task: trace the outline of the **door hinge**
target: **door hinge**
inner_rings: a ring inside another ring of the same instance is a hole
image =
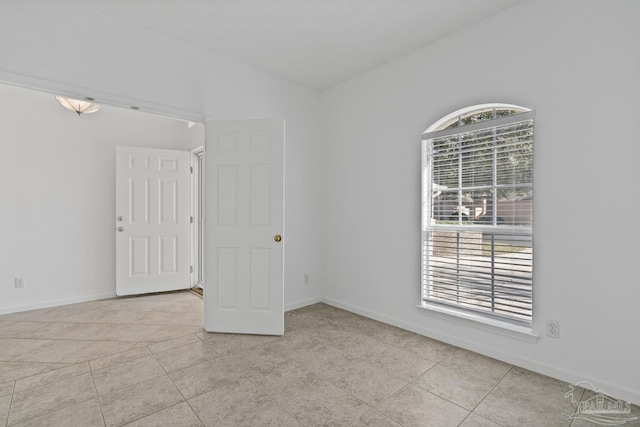
[[[190,166],[190,173],[193,174],[193,166]]]
[[[193,223],[194,221],[194,219],[192,215],[190,218],[190,223]]]
[[[190,266],[190,273],[193,273],[193,266]]]

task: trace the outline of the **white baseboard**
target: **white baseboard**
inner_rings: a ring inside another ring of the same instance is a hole
[[[328,298],[321,298],[323,303],[352,312],[359,315],[407,330],[471,351],[535,372],[573,384],[583,381],[587,381],[597,386],[601,390],[616,398],[640,405],[640,392],[612,383],[606,379],[596,378],[588,374],[573,371],[545,364],[513,354],[504,352],[499,349],[491,347],[486,347],[477,343],[455,337],[423,326],[410,323],[394,317]]]
[[[31,310],[55,307],[71,304],[106,299],[116,297],[115,293],[110,293],[90,295],[79,297],[64,298],[60,299],[44,301],[30,304],[0,308],[0,315],[21,312]]]
[[[299,301],[295,302],[285,305],[284,310],[287,311],[293,310],[304,307],[310,305],[322,302],[322,298],[320,297],[315,297],[313,298]]]
[[[44,301],[36,303],[16,306],[4,307],[0,307],[0,315],[38,309],[49,308],[71,304],[91,301],[112,298],[116,297],[115,293],[108,293],[104,294],[91,295],[79,297],[66,298],[55,300]],[[310,305],[322,302],[321,297],[315,297],[313,298],[294,302],[286,305],[283,310],[287,311],[293,310]]]

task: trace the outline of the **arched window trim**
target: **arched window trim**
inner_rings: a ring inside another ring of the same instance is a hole
[[[496,110],[514,110],[524,112],[532,111],[531,109],[513,104],[499,103],[486,103],[484,104],[479,104],[462,108],[444,116],[426,129],[423,133],[433,132],[445,129],[453,123],[461,118],[464,118],[487,111]]]

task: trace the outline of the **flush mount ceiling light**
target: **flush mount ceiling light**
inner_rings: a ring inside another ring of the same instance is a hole
[[[70,110],[73,111],[79,115],[83,113],[92,113],[99,110],[103,106],[92,102],[94,98],[85,98],[85,100],[79,100],[58,96],[56,98],[61,105]]]

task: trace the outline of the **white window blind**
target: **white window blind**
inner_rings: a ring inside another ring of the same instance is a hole
[[[498,117],[494,111],[492,119],[423,134],[422,300],[426,303],[444,305],[530,327],[532,319],[532,269],[533,127],[534,111]]]

